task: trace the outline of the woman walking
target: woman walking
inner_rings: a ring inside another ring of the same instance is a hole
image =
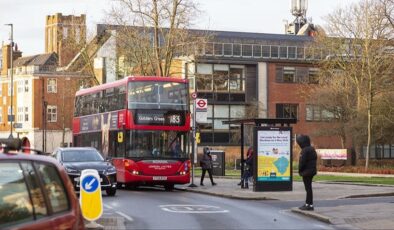
[[[202,169],[202,173],[200,183],[201,186],[204,186],[203,182],[205,175],[206,172],[208,172],[211,182],[213,186],[217,184],[215,183],[214,183],[212,175],[212,157],[210,153],[210,151],[208,147],[204,147],[203,152],[203,157],[200,162],[200,165]]]

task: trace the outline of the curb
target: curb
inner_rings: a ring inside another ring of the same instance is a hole
[[[331,184],[339,184],[350,185],[361,186],[378,187],[394,187],[394,185],[380,184],[370,184],[366,183],[352,182],[343,182],[337,181],[339,182],[329,181],[315,181],[314,183]]]
[[[196,190],[184,188],[175,188],[176,190],[197,193],[209,195],[220,197],[231,198],[229,199],[247,200],[279,200],[277,199],[276,199],[268,197],[247,197],[232,195],[225,194],[212,192],[200,190]]]
[[[313,211],[304,211],[297,208],[292,208],[291,211],[297,213],[310,217],[329,224],[333,224],[332,223],[329,217],[323,215],[315,212]]]
[[[390,196],[394,196],[394,193],[377,193],[373,194],[368,194],[352,195],[341,198],[338,199],[354,198],[358,198],[375,197],[381,197]]]

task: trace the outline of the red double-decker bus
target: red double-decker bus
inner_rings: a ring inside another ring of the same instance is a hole
[[[75,110],[73,121],[73,146],[89,146],[97,148],[106,159],[111,159],[117,170],[117,177],[118,183],[132,186],[145,185],[163,185],[168,190],[172,190],[175,184],[185,184],[190,182],[190,160],[187,152],[188,140],[188,135],[190,128],[190,118],[187,80],[167,77],[136,77],[132,76],[117,81],[81,90],[76,93]]]

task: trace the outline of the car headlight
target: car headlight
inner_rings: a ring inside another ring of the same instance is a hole
[[[107,168],[104,172],[104,174],[108,175],[109,174],[115,174],[116,172],[116,168],[114,167],[111,167]]]
[[[67,173],[78,174],[80,173],[79,170],[78,170],[71,168],[66,168]]]

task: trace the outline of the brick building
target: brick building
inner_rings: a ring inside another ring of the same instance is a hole
[[[12,129],[13,137],[21,138],[24,146],[49,152],[60,145],[71,145],[72,139],[71,127],[75,93],[89,76],[83,73],[72,71],[66,71],[58,67],[67,64],[77,53],[75,42],[80,45],[84,43],[86,34],[85,16],[77,17],[57,14],[53,16],[47,16],[45,37],[46,45],[46,53],[23,57],[17,47],[13,46],[13,69],[11,70],[10,60],[11,46],[6,44],[2,48],[2,64],[0,80],[0,94],[2,98],[0,105],[0,138],[7,138],[10,134]],[[13,71],[13,127],[11,127],[11,71]]]

